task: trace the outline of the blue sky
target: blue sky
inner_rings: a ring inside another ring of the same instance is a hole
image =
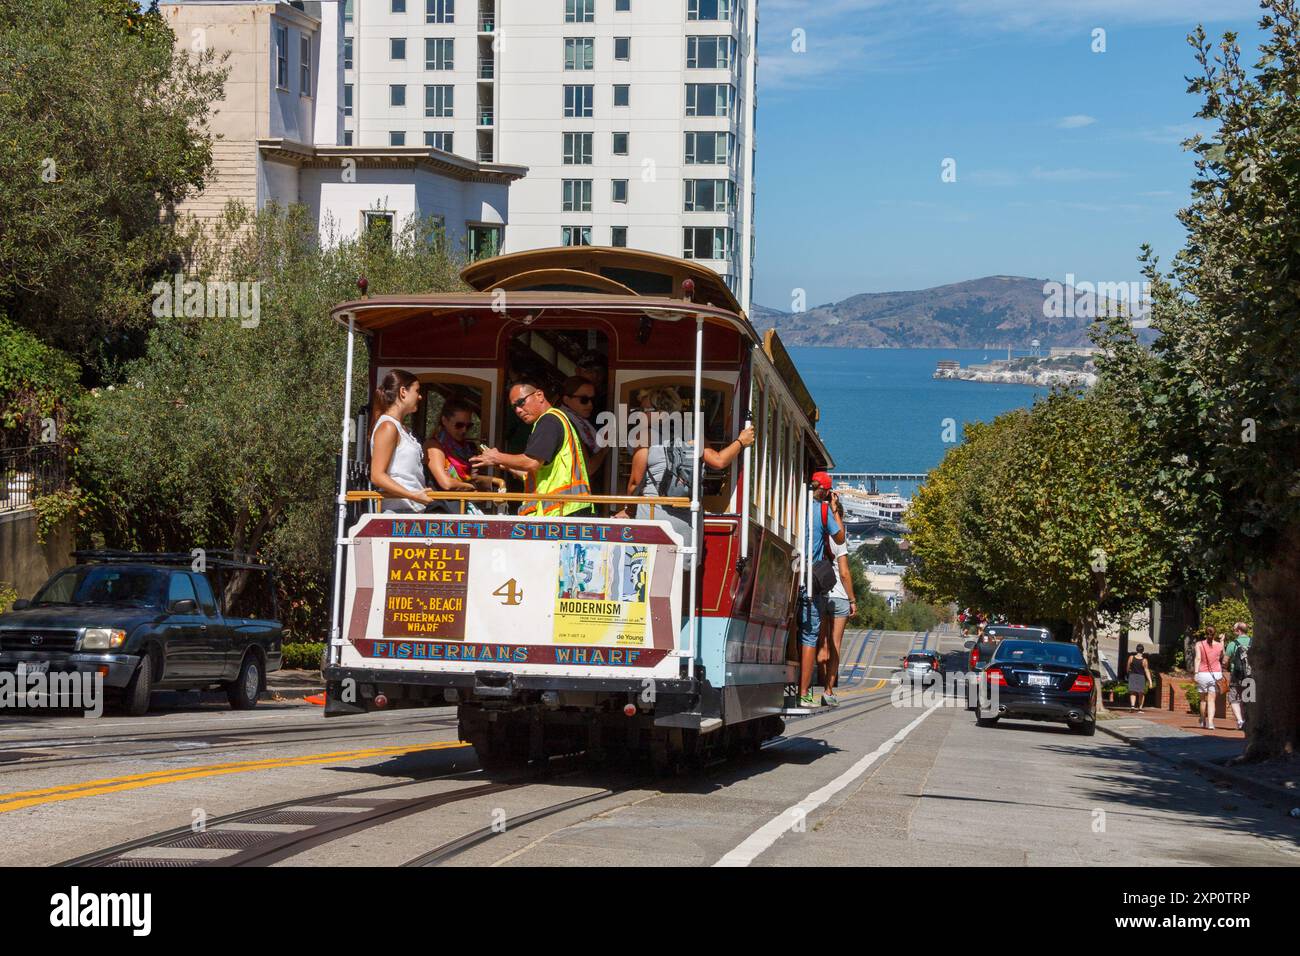
[[[1259,12],[1253,0],[760,0],[756,302],[789,311],[793,289],[805,289],[808,308],[857,293],[921,288],[994,274],[1100,281],[1137,281],[1137,247],[1149,241],[1166,261],[1182,244],[1183,231],[1174,214],[1186,202],[1193,165],[1179,142],[1202,126],[1193,117],[1200,104],[1186,93],[1186,77],[1197,69],[1185,36],[1201,21],[1213,38],[1235,29],[1253,64]],[[793,29],[805,30],[807,52],[792,52]],[[955,159],[956,182],[941,182],[943,160]],[[1094,28],[1105,29],[1105,52],[1092,52]]]

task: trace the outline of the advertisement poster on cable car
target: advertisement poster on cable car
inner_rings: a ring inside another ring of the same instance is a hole
[[[660,666],[671,669],[681,623],[681,540],[668,528],[658,522],[518,518],[507,516],[396,516],[366,514],[352,530],[343,615],[344,659],[387,667],[471,671],[489,665],[546,665],[607,673]]]
[[[646,591],[651,550],[647,545],[623,545],[568,543],[560,546],[558,585],[554,622],[554,641],[558,644],[609,644],[621,646],[640,646],[645,643]]]

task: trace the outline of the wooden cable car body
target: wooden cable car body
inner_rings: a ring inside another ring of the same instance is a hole
[[[462,734],[490,764],[574,751],[647,750],[661,760],[756,744],[780,732],[797,676],[797,603],[810,472],[833,464],[816,433],[817,409],[775,334],[758,335],[717,273],[687,261],[631,250],[578,247],[534,251],[482,260],[461,273],[474,292],[423,296],[381,296],[340,304],[332,315],[349,329],[349,366],[358,335],[366,335],[370,389],[393,367],[416,374],[433,402],[454,396],[476,406],[480,443],[516,452],[526,435],[506,399],[512,373],[538,368],[556,378],[576,367],[575,345],[605,354],[607,373],[596,387],[611,418],[614,445],[587,496],[604,516],[625,505],[633,519],[529,517],[495,512],[538,497],[522,491],[437,494],[455,503],[456,514],[397,514],[374,511],[379,495],[348,485],[349,457],[366,453],[369,422],[354,422],[346,399],[333,627],[325,672],[328,716],[397,707],[458,704]],[[632,450],[619,419],[642,389],[664,384],[685,392],[695,439],[725,447],[751,419],[757,439],[724,473],[697,468],[690,497],[648,499],[692,516],[700,553],[693,563],[690,538],[661,516],[638,521],[632,508],[649,500],[625,493]],[[435,416],[422,408],[414,427],[423,438]],[[349,524],[345,516],[359,506],[371,509]]]

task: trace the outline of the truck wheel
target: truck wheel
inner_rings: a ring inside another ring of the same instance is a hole
[[[141,716],[147,713],[150,703],[152,684],[152,663],[151,658],[147,652],[142,658],[133,677],[124,689],[121,704],[123,712],[129,716]]]
[[[236,710],[248,710],[256,706],[261,680],[261,670],[256,654],[249,653],[244,659],[237,678],[225,687],[230,706]]]

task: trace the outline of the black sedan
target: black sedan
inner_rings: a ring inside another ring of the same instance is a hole
[[[1072,732],[1090,736],[1095,733],[1094,677],[1077,645],[1061,642],[1047,642],[1003,639],[980,675],[981,686],[977,710],[977,724],[982,727],[994,726],[1002,718],[1035,720],[1066,723]]]

